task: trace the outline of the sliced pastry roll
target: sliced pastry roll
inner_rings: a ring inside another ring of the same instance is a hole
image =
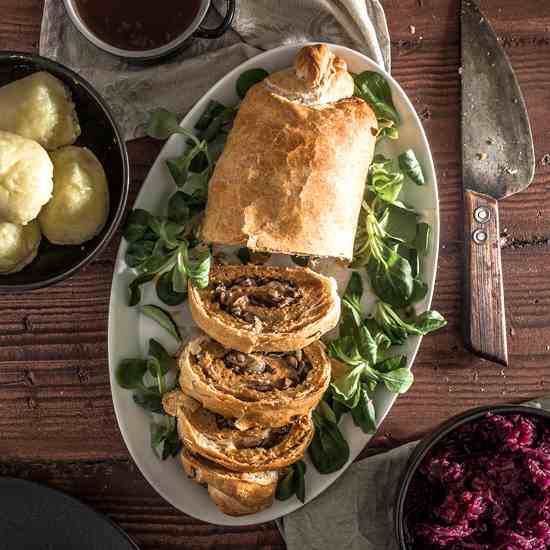
[[[315,342],[301,350],[290,352],[257,352],[248,354],[227,348],[206,336],[199,336],[188,344],[179,358],[180,376],[180,386],[184,392],[199,401],[209,410],[233,418],[240,429],[245,429],[253,425],[286,426],[295,416],[308,415],[322,397],[330,381],[331,368],[322,343]]]
[[[209,287],[199,289],[191,285],[189,289],[191,312],[194,320],[204,332],[224,345],[243,352],[258,351],[285,351],[303,348],[336,326],[340,312],[340,303],[335,280],[304,268],[288,268],[268,266],[227,266],[219,265],[211,269]]]
[[[255,513],[268,508],[272,504],[277,485],[279,475],[277,470],[269,470],[258,472],[235,472],[227,469],[213,462],[194,454],[184,447],[180,455],[183,467],[187,475],[198,484],[206,485],[211,498],[223,513],[234,516],[241,516]]]
[[[301,459],[314,434],[314,428],[310,414],[293,419],[289,424],[279,427],[254,426],[244,430],[237,429],[234,418],[224,416],[206,409],[197,401],[177,389],[165,395],[163,399],[163,405],[167,414],[177,417],[178,432],[183,443],[190,451],[215,462],[231,470],[245,472],[263,471],[283,468]]]

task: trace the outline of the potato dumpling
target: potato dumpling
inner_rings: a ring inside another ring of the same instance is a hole
[[[24,226],[7,222],[0,222],[0,274],[7,274],[14,273],[21,270],[33,260],[36,256],[41,239],[41,235],[38,222],[35,220]]]
[[[81,132],[74,104],[69,90],[59,79],[46,72],[38,72],[26,77],[15,81],[0,88],[0,130],[8,131],[36,141],[49,151],[62,146],[74,143]]]
[[[39,220],[43,234],[51,243],[73,245],[80,244],[90,239],[99,233],[105,225],[109,211],[109,195],[107,179],[102,166],[94,154],[89,149],[73,146],[68,146],[52,152],[51,157],[54,167],[54,177],[53,196],[49,203],[43,208],[39,216]]]
[[[0,220],[22,225],[26,224],[37,217],[42,207],[51,198],[53,186],[53,166],[46,150],[35,141],[7,132],[0,131]],[[0,119],[5,115],[1,113]]]

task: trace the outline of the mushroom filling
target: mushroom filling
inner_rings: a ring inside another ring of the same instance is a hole
[[[277,389],[286,389],[300,384],[304,382],[312,366],[301,350],[294,351],[296,352],[270,353],[260,356],[234,351],[230,351],[224,355],[223,360],[226,367],[233,370],[236,374],[243,375],[247,378],[246,383],[247,387],[253,390],[261,392],[267,392]]]
[[[295,387],[303,383],[314,366],[302,350],[291,352],[279,352],[247,354],[234,350],[229,350],[217,342],[210,340],[203,343],[200,350],[193,353],[193,359],[208,379],[213,383],[220,383],[225,386],[230,386],[235,392],[238,388],[258,392],[270,392],[274,390],[284,390]],[[227,376],[227,369],[231,371],[231,376]]]
[[[301,292],[293,282],[270,278],[265,278],[250,276],[242,276],[227,284],[219,282],[215,283],[213,293],[214,301],[219,304],[220,308],[235,317],[247,323],[254,324],[262,321],[261,309],[282,308],[293,303],[301,296]]]
[[[227,418],[217,413],[213,413],[215,416],[216,425],[219,430],[229,430],[233,431],[232,437],[235,447],[239,449],[254,448],[260,448],[269,449],[279,444],[287,436],[291,429],[291,425],[274,428],[254,427],[244,431],[239,431],[235,426],[235,419]]]

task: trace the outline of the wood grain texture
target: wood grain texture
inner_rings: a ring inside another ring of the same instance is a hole
[[[486,195],[467,190],[464,195],[465,207],[464,240],[465,258],[464,311],[464,325],[463,329],[466,345],[475,355],[504,366],[508,366],[508,356],[501,256],[500,230],[498,204],[496,200]]]
[[[471,407],[488,403],[518,402],[550,392],[550,121],[547,112],[550,96],[550,3],[539,0],[481,0],[481,7],[492,22],[516,70],[530,114],[538,163],[535,179],[527,191],[500,202],[502,257],[510,365],[505,368],[477,358],[464,349],[461,336],[463,220],[460,151],[459,23],[458,0],[383,0],[392,38],[393,74],[408,94],[421,117],[431,145],[438,175],[442,224],[440,260],[434,305],[450,322],[441,332],[424,340],[414,368],[416,382],[410,392],[399,398],[372,444],[378,447],[391,447],[424,434],[446,418]],[[164,502],[149,486],[130,460],[114,419],[107,373],[107,309],[118,236],[101,256],[76,276],[51,288],[24,294],[0,295],[0,474],[38,480],[83,499],[122,525],[144,549],[283,548],[283,543],[274,524],[231,529],[203,524],[180,513]],[[0,0],[0,49],[37,51],[42,7],[41,0]],[[161,145],[148,139],[129,144],[132,177],[130,205]]]

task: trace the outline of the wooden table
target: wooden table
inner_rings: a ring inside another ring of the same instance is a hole
[[[393,74],[412,100],[423,121],[433,151],[438,174],[442,221],[440,260],[434,305],[450,322],[438,335],[425,338],[414,367],[416,382],[411,392],[399,399],[373,442],[379,446],[394,446],[422,435],[446,418],[467,408],[487,403],[518,402],[550,391],[550,3],[540,0],[484,0],[481,5],[491,19],[511,59],[523,89],[532,121],[537,163],[536,179],[528,191],[504,201],[501,206],[502,248],[511,367],[505,369],[474,358],[463,348],[460,332],[462,254],[462,222],[459,117],[460,100],[458,0],[384,0],[392,38]],[[149,486],[130,459],[115,421],[108,382],[107,347],[107,312],[114,258],[119,242],[118,236],[101,256],[77,276],[50,288],[24,294],[0,295],[0,474],[36,480],[76,496],[119,523],[143,549],[285,548],[274,523],[234,529],[209,525],[188,517],[172,508]],[[42,4],[41,0],[0,0],[0,49],[37,52]],[[131,204],[160,146],[146,139],[129,144],[132,171]]]

